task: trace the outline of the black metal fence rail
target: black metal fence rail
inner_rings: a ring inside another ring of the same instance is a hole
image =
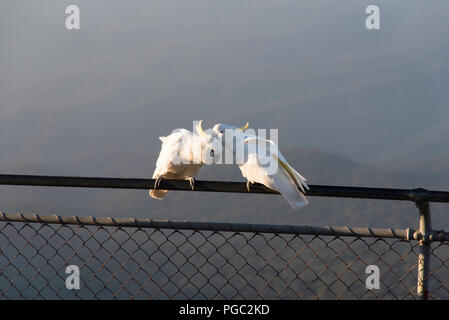
[[[21,175],[14,175],[0,174],[0,185],[46,186],[57,187],[98,188],[139,189],[154,189],[155,179],[117,178],[87,177],[55,176]],[[310,185],[310,190],[306,191],[306,196],[333,197],[356,198],[392,200],[440,202],[449,202],[449,192],[443,191],[433,191],[420,188],[412,189],[375,188],[363,187],[329,186],[319,185]],[[270,189],[260,184],[255,184],[251,186],[250,191],[247,190],[246,183],[238,182],[216,181],[206,181],[196,180],[194,190],[191,189],[189,181],[179,180],[162,180],[160,184],[160,189],[186,191],[223,192],[270,194],[278,194],[278,192]]]
[[[408,299],[449,299],[449,233],[432,230],[429,202],[449,202],[449,192],[408,189],[369,188],[312,185],[306,196],[360,198],[413,201],[419,210],[419,229],[390,229],[249,224],[154,220],[125,218],[29,215],[0,213],[0,298],[100,298],[120,298],[257,299]],[[153,189],[154,179],[143,179],[10,175],[0,175],[0,185],[138,189]],[[276,192],[256,183],[248,192],[245,182],[196,181],[192,190],[188,181],[163,180],[158,187],[168,190],[255,193],[276,194]],[[84,275],[84,290],[66,290],[64,271],[67,264],[79,265]],[[366,277],[365,268],[372,265],[380,266],[381,273],[381,291],[367,290],[364,281]]]

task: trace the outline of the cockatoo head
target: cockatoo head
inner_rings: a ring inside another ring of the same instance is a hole
[[[238,128],[238,127],[226,124],[218,124],[214,125],[213,130],[214,134],[219,138],[221,138],[225,135],[226,131],[230,131],[234,133],[236,130],[243,132],[249,127],[249,123],[247,122],[244,127]]]
[[[221,123],[214,125],[213,129],[213,134],[221,143],[225,148],[226,152],[235,155],[237,149],[241,150],[235,146],[241,146],[245,138],[245,131],[249,126],[248,122],[242,127],[238,127],[226,124]],[[227,156],[224,157],[227,159]]]
[[[206,164],[210,164],[217,163],[220,159],[223,147],[221,143],[216,139],[211,136],[207,137],[201,137],[202,143],[202,149],[201,147],[202,155],[201,162]]]
[[[196,133],[200,136],[201,142],[201,162],[207,164],[217,163],[221,158],[222,151],[223,147],[220,141],[218,140],[211,134],[206,133],[202,128],[202,120],[197,124],[196,128]]]

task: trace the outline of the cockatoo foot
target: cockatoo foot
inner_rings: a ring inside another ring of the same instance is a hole
[[[155,180],[154,187],[153,189],[155,190],[159,189],[160,185],[160,182],[164,179],[161,175],[161,177],[159,177]]]
[[[254,183],[248,180],[246,184],[247,191],[250,192],[251,192],[250,187],[250,186]]]
[[[192,191],[194,190],[195,180],[193,177],[189,177],[184,180],[188,180],[190,184],[190,187]]]

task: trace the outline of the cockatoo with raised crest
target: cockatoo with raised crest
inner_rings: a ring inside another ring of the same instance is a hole
[[[196,126],[197,134],[185,129],[176,129],[169,135],[165,137],[158,137],[162,142],[162,147],[156,163],[156,167],[152,178],[156,179],[154,189],[149,191],[150,196],[156,199],[162,199],[168,192],[168,190],[160,190],[159,186],[161,179],[185,179],[190,181],[190,185],[193,190],[194,186],[194,178],[198,173],[203,164],[212,164],[218,159],[221,153],[222,147],[221,143],[210,135],[206,135],[201,126],[202,120]]]

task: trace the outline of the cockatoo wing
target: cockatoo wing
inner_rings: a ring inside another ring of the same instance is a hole
[[[273,142],[259,137],[251,137],[246,139],[245,138],[245,143],[257,143],[258,139],[261,139],[270,142],[274,148],[270,148],[270,161],[276,161],[278,165],[277,170],[274,174],[269,174],[268,169],[260,164],[257,153],[252,153],[248,156],[248,160],[242,165],[240,167],[243,176],[252,182],[257,182],[263,184],[268,187],[281,193],[290,205],[295,209],[306,206],[309,202],[303,193],[304,191],[303,185],[308,189],[305,179],[290,166],[287,162],[282,160],[281,157],[285,159],[282,155],[276,153],[279,152]]]
[[[183,134],[180,130],[166,137],[159,137],[163,141],[162,145],[161,150],[158,157],[155,170],[153,174],[153,179],[157,179],[159,177],[163,176],[168,173],[173,166],[173,162],[175,162],[175,158],[178,156],[180,151],[182,147],[182,136]]]
[[[179,145],[177,143],[181,138],[181,134],[176,134],[174,133],[166,137],[158,137],[162,142],[162,146],[156,163],[156,167],[152,177],[154,179],[165,176],[169,172],[172,161],[176,153],[179,149]],[[153,198],[157,199],[161,199],[165,197],[169,190],[157,190],[151,189],[148,194]]]
[[[306,182],[308,180],[300,174],[289,164],[276,145],[273,141],[256,136],[252,136],[245,139],[245,143],[252,144],[257,144],[259,140],[270,143],[270,153],[274,158],[274,160],[278,162],[278,164],[281,168],[292,180],[300,189],[303,192],[305,192],[304,188],[310,190]]]
[[[197,174],[202,164],[189,164],[182,161],[187,159],[180,159],[184,154],[188,154],[185,149],[190,148],[190,145],[192,137],[192,133],[185,129],[176,129],[173,133],[166,137],[159,137],[162,142],[162,147],[156,163],[156,167],[152,177],[154,179],[161,177],[172,179],[183,179]],[[168,190],[155,190],[153,189],[149,191],[150,196],[157,199],[162,199],[168,192]]]

